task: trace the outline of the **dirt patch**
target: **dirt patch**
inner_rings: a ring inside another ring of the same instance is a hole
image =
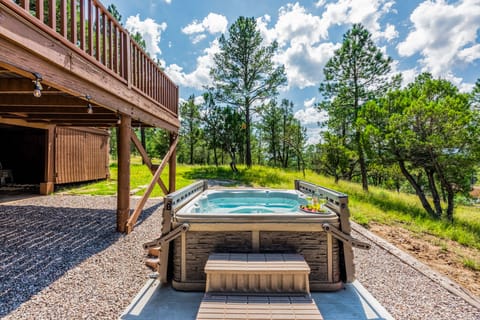
[[[480,271],[476,271],[466,267],[463,260],[468,259],[474,261],[478,266],[480,263],[480,250],[469,248],[450,240],[440,239],[437,237],[427,234],[417,234],[407,230],[399,226],[389,226],[372,223],[368,229],[374,233],[380,236],[405,251],[412,255],[441,274],[445,275],[467,289],[475,295],[480,297]]]
[[[474,198],[479,199],[480,197],[480,186],[474,186],[471,192],[470,191],[470,196]]]

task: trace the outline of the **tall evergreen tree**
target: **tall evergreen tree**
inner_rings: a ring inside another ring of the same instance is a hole
[[[341,48],[335,51],[334,55],[327,63],[324,69],[325,81],[321,84],[319,89],[326,101],[320,105],[320,109],[326,110],[329,115],[328,125],[331,132],[337,132],[345,146],[355,151],[357,155],[361,173],[363,190],[368,191],[367,166],[362,134],[357,125],[358,115],[365,102],[380,96],[384,93],[387,87],[387,76],[390,70],[391,58],[385,56],[375,45],[369,31],[360,24],[355,24],[344,36]]]
[[[214,162],[217,167],[219,163],[217,151],[221,144],[221,137],[220,137],[224,120],[220,109],[215,103],[213,96],[209,91],[203,95],[204,99],[204,103],[201,109],[201,118],[204,125],[204,137],[208,146],[213,152],[214,158]]]
[[[181,128],[180,135],[183,140],[188,145],[189,155],[189,164],[194,164],[194,150],[195,146],[199,139],[201,134],[200,125],[200,118],[199,107],[195,103],[195,95],[191,95],[187,101],[183,102],[180,106]]]
[[[254,18],[239,17],[235,23],[230,27],[228,36],[222,35],[219,39],[220,51],[214,57],[214,66],[211,70],[216,99],[220,102],[240,109],[244,116],[245,130],[245,162],[249,168],[252,164],[251,139],[251,131],[252,107],[260,104],[266,99],[276,95],[279,86],[283,85],[286,81],[284,66],[277,66],[273,61],[273,57],[277,49],[276,41],[269,45],[263,45],[263,40]]]

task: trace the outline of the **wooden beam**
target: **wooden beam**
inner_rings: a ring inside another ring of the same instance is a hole
[[[27,94],[33,97],[33,89],[34,89],[33,79],[20,78],[8,77],[10,78],[4,78],[0,79],[0,94],[19,94],[17,93]],[[42,94],[55,93],[61,93],[61,92],[51,87],[45,86],[42,91]],[[33,74],[32,77],[33,78]]]
[[[155,169],[154,171],[153,165],[147,153],[142,144],[138,139],[134,130],[132,129],[131,135],[131,139],[135,146],[139,152],[144,162],[144,163],[149,169],[153,176],[154,173],[155,175]],[[165,195],[169,193],[168,190],[160,177],[159,178],[157,182],[158,182],[158,184],[164,193]]]
[[[131,117],[122,114],[121,118],[121,122],[119,126],[117,143],[118,159],[118,175],[117,198],[117,231],[122,233],[127,231],[127,222],[129,221],[130,209],[130,145],[131,123]]]
[[[43,94],[41,98],[37,98],[32,95],[31,91],[27,94],[3,94],[0,92],[2,95],[2,99],[0,99],[0,107],[5,106],[5,107],[14,106],[25,106],[29,107],[34,106],[55,106],[59,109],[67,109],[72,106],[81,106],[85,111],[87,103],[85,100],[75,97],[64,95],[44,95]]]
[[[142,198],[138,203],[132,215],[129,219],[127,224],[126,231],[127,234],[131,232],[137,220],[145,205],[145,204],[149,197],[153,189],[156,182],[159,178],[162,172],[170,158],[174,152],[179,140],[178,138],[175,138],[168,151],[157,170],[145,193]]]
[[[0,113],[9,113],[18,112],[25,113],[31,115],[37,115],[39,114],[46,115],[50,114],[55,115],[75,115],[79,114],[81,115],[85,114],[87,109],[85,105],[63,106],[46,105],[42,106],[20,105],[4,105],[0,99]],[[102,107],[93,106],[93,114],[97,116],[108,116],[113,117],[118,120],[117,114],[109,110]],[[2,101],[4,98],[2,95]]]
[[[52,124],[44,123],[30,123],[24,120],[20,119],[8,119],[0,118],[0,124],[1,124],[26,127],[40,129],[47,129],[54,126]]]

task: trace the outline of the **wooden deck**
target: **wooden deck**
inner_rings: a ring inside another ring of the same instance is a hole
[[[162,163],[163,167],[169,163],[169,176],[168,189],[159,178],[161,171],[155,172],[153,184],[159,183],[164,191],[171,192],[175,190],[175,149],[180,123],[178,115],[178,88],[161,69],[157,62],[139,47],[127,31],[106,9],[98,0],[0,0],[0,127],[11,126],[40,129],[52,132],[55,127],[75,127],[118,128],[118,137],[117,141],[119,174],[118,179],[117,230],[121,232],[129,232],[137,219],[130,219],[130,142],[134,139],[131,129],[135,127],[153,127],[167,130],[170,136],[170,148]],[[50,140],[46,142],[45,170],[43,182],[45,194],[52,193],[55,180],[55,171],[53,167],[52,135],[48,135]],[[142,206],[135,208],[135,218],[142,209],[146,200],[141,200]],[[140,154],[147,155],[140,146]]]
[[[109,127],[117,125],[120,113],[132,117],[132,126],[143,125],[164,128],[173,132],[178,132],[179,125],[178,114],[178,86],[169,79],[153,59],[138,46],[128,33],[97,0],[38,0],[34,1],[22,0],[0,0],[0,97],[0,113],[2,122],[10,121],[15,124],[23,122],[47,126],[52,124],[78,126]],[[34,86],[32,82],[39,78],[42,89],[42,97],[32,96]],[[92,105],[92,113],[87,112],[87,103]]]

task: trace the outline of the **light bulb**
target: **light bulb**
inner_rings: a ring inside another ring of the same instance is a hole
[[[40,89],[39,88],[35,88],[33,91],[33,96],[37,98],[40,98],[42,94]]]

